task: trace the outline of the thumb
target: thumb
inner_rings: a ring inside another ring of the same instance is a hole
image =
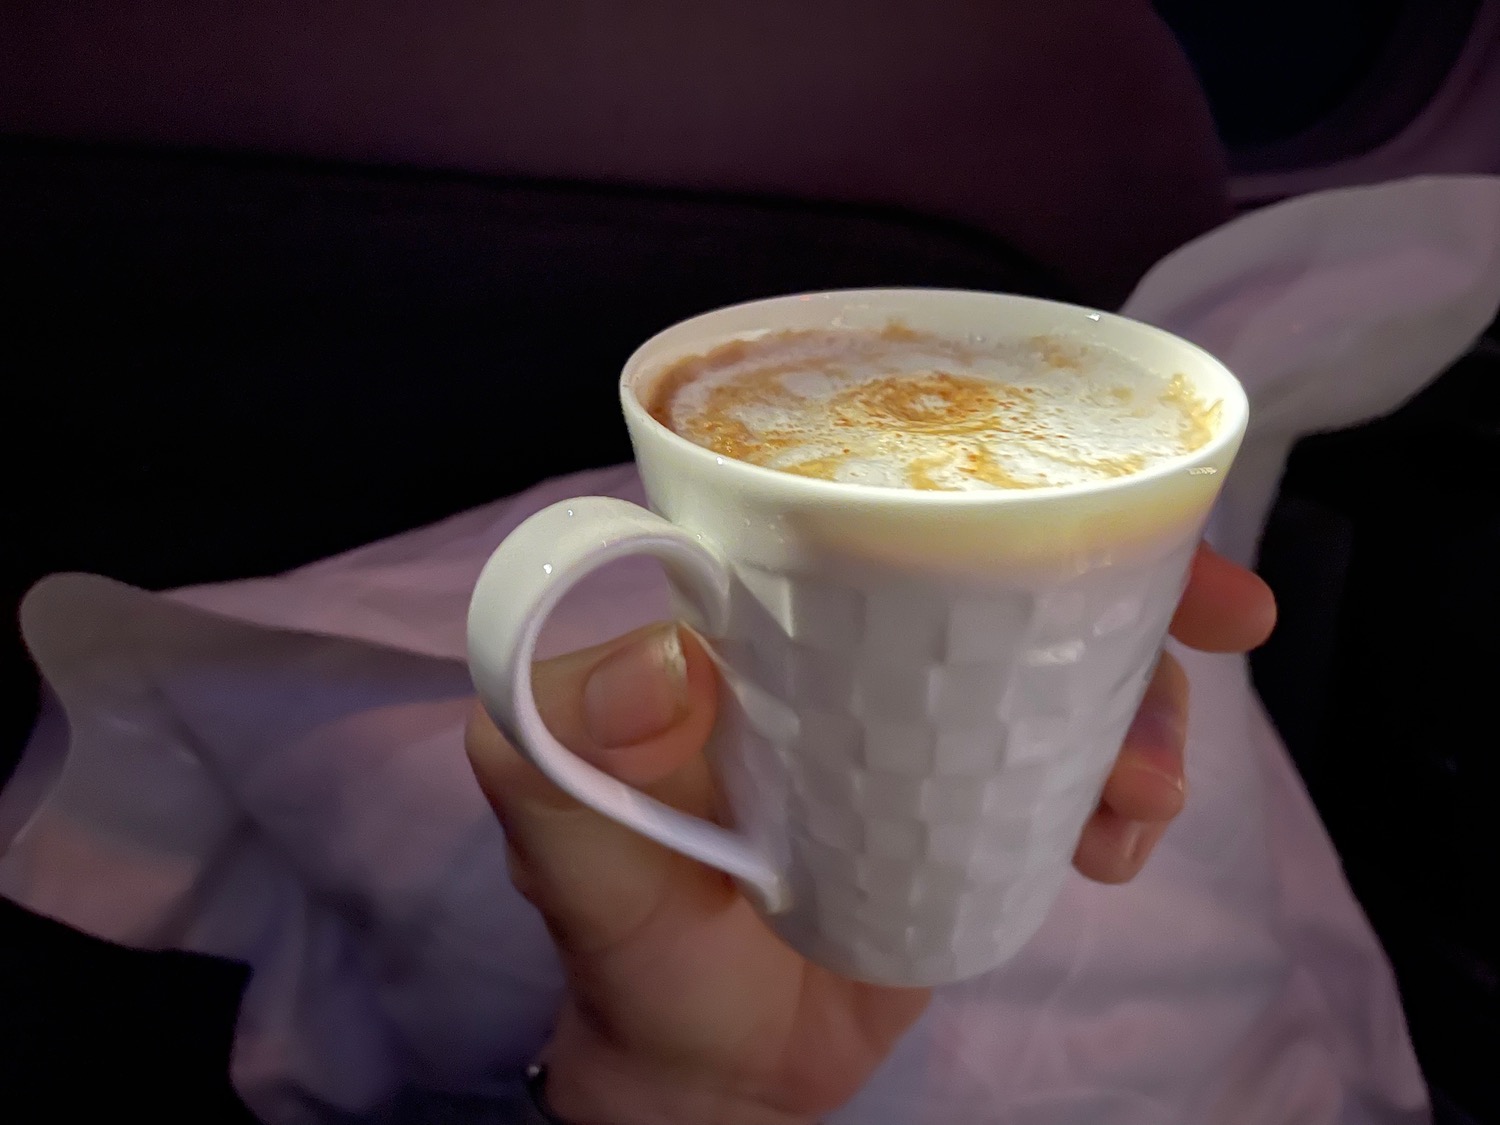
[[[605,772],[691,815],[712,816],[713,790],[702,750],[714,723],[718,674],[698,639],[674,625],[658,623],[593,648],[534,664],[533,683],[537,707],[548,729],[568,749]],[[514,749],[482,710],[476,709],[466,732],[466,747],[477,779],[505,828],[514,883],[546,917],[561,945],[578,952],[603,946],[635,927],[683,879],[722,882],[722,878],[587,807],[561,790]]]
[[[610,775],[637,787],[652,788],[700,753],[714,718],[717,676],[701,644],[673,624],[655,624],[601,645],[533,665],[533,689],[544,724],[564,746]]]

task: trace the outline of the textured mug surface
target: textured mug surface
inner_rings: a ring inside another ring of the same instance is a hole
[[[1154,328],[1088,309],[1010,296],[931,290],[885,290],[807,294],[721,309],[665,330],[632,356],[621,379],[622,405],[653,514],[615,500],[583,499],[540,512],[502,544],[480,578],[470,615],[471,664],[481,699],[523,753],[578,798],[669,845],[735,874],[775,932],[811,959],[853,977],[890,984],[935,984],[977,975],[1005,961],[1036,931],[1055,897],[1155,663],[1205,519],[1245,429],[1246,399],[1232,376],[1207,353]],[[892,320],[935,333],[1019,336],[1059,333],[1112,347],[1161,375],[1184,374],[1204,399],[1221,403],[1214,439],[1199,450],[1131,475],[1088,484],[1019,491],[937,492],[859,486],[805,478],[730,460],[685,441],[652,419],[641,404],[654,376],[674,360],[767,328],[882,327]],[[572,757],[547,735],[530,702],[530,650],[546,611],[582,575],[611,559],[643,551],[663,559],[680,615],[709,641],[727,686],[709,752],[729,813],[727,830],[669,811]]]

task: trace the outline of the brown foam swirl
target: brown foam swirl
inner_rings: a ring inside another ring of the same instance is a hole
[[[1055,337],[984,344],[924,334],[895,323],[881,331],[827,330],[777,333],[733,341],[676,363],[660,374],[645,405],[656,419],[690,440],[721,455],[803,476],[923,489],[988,488],[1020,489],[1127,475],[1163,458],[1189,452],[1211,440],[1217,423],[1217,406],[1204,406],[1186,379],[1158,380],[1122,358]]]

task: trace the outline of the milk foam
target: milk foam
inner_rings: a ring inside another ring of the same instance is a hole
[[[689,440],[725,456],[801,475],[857,484],[939,490],[1024,489],[1095,481],[1126,475],[1199,448],[1213,437],[1219,406],[1202,402],[1182,375],[1155,373],[1116,351],[1082,340],[1056,336],[988,340],[922,334],[894,323],[881,330],[812,330],[776,332],[729,342],[705,354],[678,361],[659,375],[648,408],[659,420]]]

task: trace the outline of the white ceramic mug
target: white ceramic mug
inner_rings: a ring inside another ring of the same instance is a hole
[[[624,413],[652,511],[615,499],[587,497],[556,504],[529,518],[499,546],[477,581],[468,621],[471,670],[481,699],[496,723],[530,761],[575,798],[659,842],[733,875],[773,929],[807,957],[850,977],[890,984],[937,984],[977,975],[1004,962],[1036,931],[1055,897],[1154,667],[1205,519],[1245,430],[1247,400],[1231,374],[1209,354],[1163,331],[1102,312],[1015,296],[934,290],[871,290],[789,296],[717,310],[671,327],[645,343],[627,363],[619,386]],[[852,485],[796,476],[728,459],[689,442],[654,420],[642,405],[655,375],[677,359],[765,329],[883,326],[894,318],[918,330],[997,338],[1055,334],[1108,345],[1163,375],[1184,374],[1205,401],[1221,403],[1214,438],[1195,452],[1120,478],[1032,490],[937,492]],[[723,827],[673,810],[593,768],[560,745],[541,722],[531,691],[532,652],[543,620],[571,585],[604,563],[637,553],[657,557],[668,573],[678,614],[710,643],[727,686],[709,752],[731,821]]]

